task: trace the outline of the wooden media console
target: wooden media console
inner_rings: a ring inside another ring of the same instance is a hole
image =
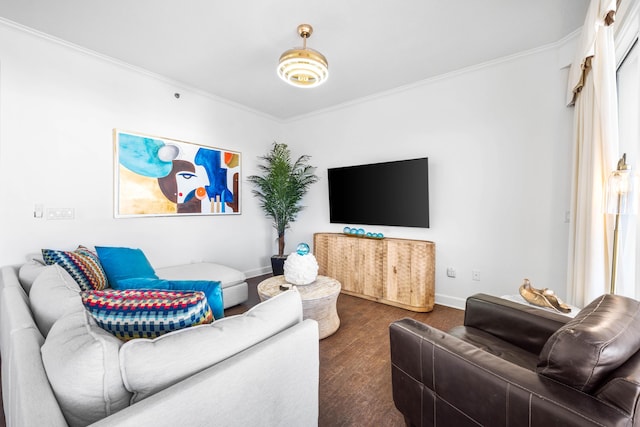
[[[314,233],[314,253],[319,266],[319,274],[337,279],[342,285],[342,293],[391,305],[418,312],[425,312],[433,310],[435,289],[435,243],[428,241],[391,238],[378,239],[352,236],[340,233]]]

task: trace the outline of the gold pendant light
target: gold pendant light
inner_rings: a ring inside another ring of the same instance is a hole
[[[302,24],[297,27],[299,35],[303,38],[303,48],[295,48],[285,51],[280,57],[278,68],[278,74],[282,80],[294,86],[299,87],[308,88],[315,87],[325,82],[329,78],[328,63],[324,55],[317,51],[306,47],[307,38],[311,36],[313,29],[311,25],[307,24]]]

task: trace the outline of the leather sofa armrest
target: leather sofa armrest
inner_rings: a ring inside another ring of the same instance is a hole
[[[479,329],[532,353],[539,354],[550,336],[558,329],[570,320],[570,317],[514,302],[501,298],[484,294],[477,294],[467,298],[464,325]]]
[[[620,408],[626,412],[635,413],[640,406],[640,352],[637,352],[620,367],[611,373],[608,379],[603,382],[603,386],[593,394],[598,398]]]
[[[390,334],[393,398],[397,408],[404,415],[408,425],[499,425],[524,425],[545,427],[551,425],[576,426],[615,425],[630,425],[632,416],[609,405],[596,398],[509,362],[473,346],[446,333],[411,319],[403,319],[390,324]]]

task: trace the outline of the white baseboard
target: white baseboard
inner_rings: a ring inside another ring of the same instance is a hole
[[[255,269],[249,270],[244,272],[246,277],[248,278],[252,278],[254,277],[272,273],[272,269],[270,265],[269,266],[265,266]]]
[[[435,297],[435,302],[436,304],[454,308],[464,310],[466,302],[466,298],[455,297],[446,295],[436,294]]]
[[[441,305],[458,309],[465,310],[466,298],[455,297],[446,295],[436,294],[435,297],[435,303]],[[254,277],[272,273],[271,265],[249,270],[244,272],[247,278],[252,278]]]

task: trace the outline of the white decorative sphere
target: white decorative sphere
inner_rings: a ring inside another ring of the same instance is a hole
[[[286,259],[284,265],[284,277],[287,282],[296,285],[306,285],[315,281],[318,273],[318,265],[315,256],[312,254],[301,255],[296,252],[292,252]]]

